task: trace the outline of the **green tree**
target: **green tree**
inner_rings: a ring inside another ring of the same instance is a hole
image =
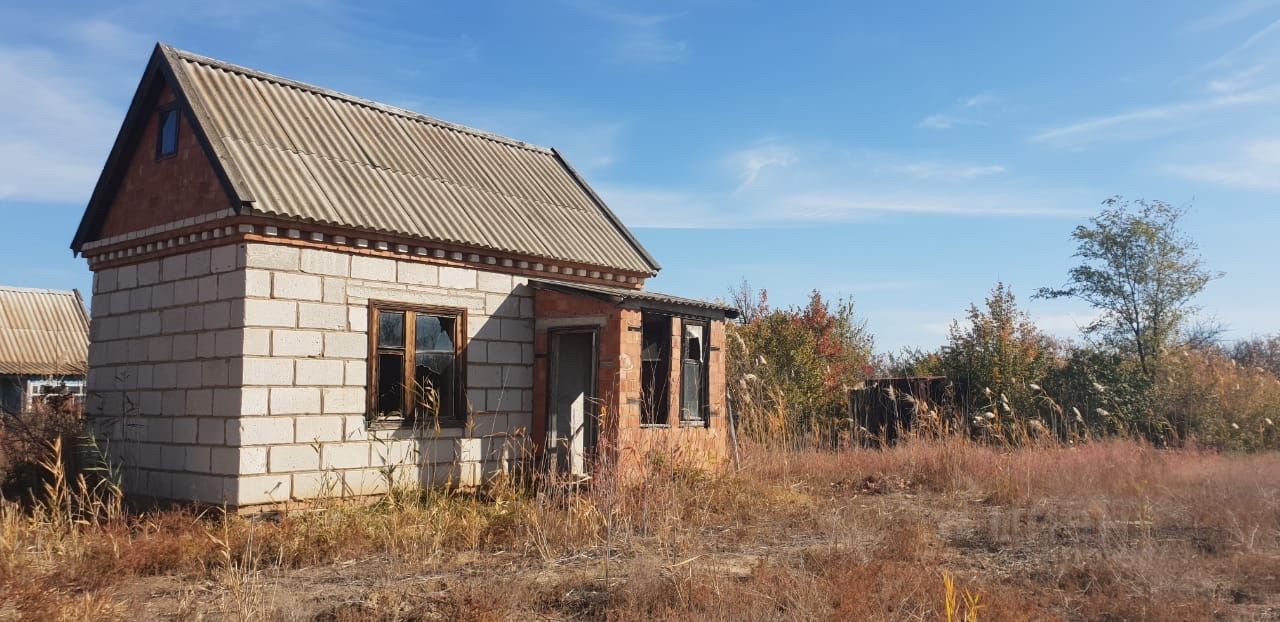
[[[1280,378],[1280,333],[1266,337],[1258,336],[1237,342],[1230,351],[1230,356],[1239,365],[1264,370]]]
[[[1069,348],[1062,356],[1062,363],[1049,374],[1042,386],[1063,409],[1063,420],[1084,426],[1094,435],[1105,436],[1138,432],[1150,439],[1158,441],[1162,438],[1161,426],[1148,420],[1145,415],[1153,410],[1152,381],[1139,370],[1135,361],[1112,348],[1101,348],[1087,345]]]
[[[947,343],[943,347],[937,360],[937,371],[964,387],[968,395],[967,403],[977,406],[989,403],[1010,415],[1020,413],[1029,415],[1035,411],[1035,402],[1041,392],[1031,386],[1042,382],[1055,364],[1058,346],[1053,339],[1039,331],[1026,313],[1018,308],[1014,293],[1004,283],[998,283],[988,295],[983,308],[971,304],[965,323],[952,322]]]
[[[1114,197],[1104,202],[1104,209],[1086,225],[1078,226],[1073,233],[1081,263],[1070,270],[1067,284],[1059,288],[1041,288],[1035,296],[1046,299],[1073,298],[1084,300],[1102,312],[1100,319],[1085,328],[1086,335],[1101,337],[1106,344],[1134,357],[1140,370],[1149,378],[1154,378],[1162,353],[1176,343],[1189,318],[1198,310],[1192,302],[1209,282],[1221,274],[1207,270],[1196,253],[1196,244],[1178,228],[1187,210],[1161,201],[1129,201]]]
[[[783,310],[769,309],[764,292],[754,293],[746,283],[731,293],[737,304],[752,313],[743,313],[729,340],[729,379],[732,390],[755,396],[756,401],[766,401],[755,414],[744,412],[745,406],[739,401],[739,415],[745,424],[749,417],[782,417],[781,425],[756,425],[754,429],[778,433],[779,426],[794,434],[814,431],[842,416],[846,408],[848,390],[866,377],[872,359],[873,339],[865,323],[856,317],[851,300],[826,301],[818,290],[812,292],[808,304]]]

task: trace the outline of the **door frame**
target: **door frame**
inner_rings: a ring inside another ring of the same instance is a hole
[[[584,431],[583,448],[584,472],[590,473],[589,467],[597,455],[601,435],[599,415],[599,391],[598,380],[600,357],[600,327],[596,325],[574,325],[547,329],[547,379],[546,440],[545,445],[550,452],[548,466],[556,466],[559,458],[558,449],[552,441],[558,432],[555,423],[555,414],[557,392],[556,387],[559,374],[559,349],[557,345],[557,337],[567,334],[589,334],[591,338],[591,352],[589,389],[584,406]],[[588,427],[594,430],[594,438],[585,433]],[[568,471],[573,472],[571,463]]]

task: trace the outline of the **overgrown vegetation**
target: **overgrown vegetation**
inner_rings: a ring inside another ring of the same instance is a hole
[[[399,490],[370,506],[330,499],[312,511],[252,518],[181,509],[134,514],[111,511],[119,491],[55,484],[32,510],[0,502],[0,618],[55,620],[194,619],[284,620],[717,619],[951,619],[1014,620],[1065,619],[1179,620],[1267,618],[1280,609],[1280,457],[1272,453],[1230,456],[1185,450],[1160,450],[1133,440],[1004,449],[959,437],[915,437],[886,450],[787,449],[748,443],[741,471],[705,472],[676,465],[652,469],[644,480],[577,491],[523,487],[498,477],[481,493]],[[50,462],[50,482],[69,482]]]
[[[770,309],[766,292],[753,290],[745,281],[732,293],[743,322],[730,329],[727,377],[738,385],[731,390],[741,402],[741,429],[746,436],[757,440],[799,437],[814,430],[825,429],[831,421],[842,418],[847,409],[848,391],[872,373],[873,340],[865,322],[856,317],[852,300],[826,301],[816,289],[805,306],[786,309]]]
[[[935,416],[946,428],[1005,444],[1052,435],[1064,442],[1113,437],[1137,437],[1160,446],[1199,446],[1233,451],[1280,448],[1280,336],[1252,338],[1227,347],[1219,343],[1220,327],[1197,316],[1196,296],[1219,274],[1205,267],[1193,240],[1179,228],[1187,210],[1164,202],[1110,198],[1099,214],[1073,232],[1080,264],[1070,269],[1066,286],[1039,289],[1038,298],[1075,298],[1091,304],[1099,319],[1083,327],[1079,341],[1053,339],[1036,326],[1008,286],[998,282],[981,305],[971,305],[964,319],[952,324],[946,343],[936,350],[914,350],[880,358],[874,371],[879,376],[944,376],[955,398],[945,405],[920,403],[919,396],[895,396],[909,413]],[[808,355],[816,342],[839,344],[843,352],[863,352],[858,346],[871,340],[847,301],[840,306],[842,325],[860,327],[859,333],[809,331],[809,308],[769,312],[764,293],[756,294],[745,284],[732,292],[744,321],[734,329],[743,345],[729,374],[746,429],[763,428],[754,438],[776,437],[779,430],[796,430],[849,431],[852,413],[838,398],[868,374],[835,358]]]

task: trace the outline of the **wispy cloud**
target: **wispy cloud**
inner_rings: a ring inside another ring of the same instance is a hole
[[[1207,88],[1212,93],[1231,93],[1241,91],[1256,86],[1259,77],[1267,70],[1267,65],[1257,64],[1208,81]]]
[[[1005,173],[1007,169],[1002,165],[982,165],[954,164],[926,161],[886,166],[884,170],[894,172],[921,180],[952,181],[968,181],[983,177]]]
[[[998,104],[1002,102],[1002,98],[990,93],[982,93],[964,98],[963,103],[964,107],[969,108],[979,108]]]
[[[947,114],[933,114],[924,118],[918,123],[918,127],[924,129],[945,130],[954,128],[958,126],[982,126],[987,125],[985,122],[975,119]]]
[[[93,50],[98,54],[107,54],[126,58],[138,64],[138,52],[147,50],[154,42],[150,37],[126,28],[108,20],[99,18],[92,18],[87,20],[71,23],[65,29],[66,37],[75,43]]]
[[[1223,3],[1217,12],[1201,18],[1191,23],[1186,27],[1186,31],[1198,32],[1216,29],[1231,25],[1250,18],[1264,11],[1280,6],[1280,0],[1249,0],[1231,4]]]
[[[996,194],[953,197],[923,193],[862,193],[851,191],[834,194],[812,193],[789,197],[784,204],[797,222],[854,222],[878,215],[897,214],[965,216],[1047,217],[1054,218],[1082,216],[1090,212],[1084,210],[1047,205],[1028,196],[1012,196]]]
[[[789,144],[775,140],[731,152],[721,160],[729,165],[713,168],[697,185],[647,189],[630,186],[605,185],[600,194],[629,222],[641,227],[700,228],[740,228],[806,226],[927,215],[957,217],[1076,218],[1089,213],[1075,206],[1092,205],[1091,198],[1066,188],[1049,189],[1032,182],[1004,179],[1007,169],[1002,165],[912,159],[899,154],[808,144]]]
[[[1239,154],[1228,158],[1221,162],[1175,165],[1166,168],[1170,172],[1194,181],[1205,182],[1228,187],[1258,190],[1280,190],[1280,139],[1272,139],[1252,142],[1241,149]]]
[[[1144,138],[1178,131],[1190,125],[1201,124],[1209,120],[1208,114],[1230,109],[1261,105],[1280,101],[1280,87],[1270,87],[1221,95],[1206,99],[1187,101],[1148,107],[1089,119],[1045,130],[1031,137],[1033,142],[1076,147],[1100,141]]]
[[[645,64],[666,64],[684,62],[688,55],[688,45],[685,40],[669,35],[669,25],[679,16],[671,14],[643,13],[622,9],[607,3],[591,0],[577,0],[571,3],[587,14],[612,26],[614,30],[609,36],[615,60],[628,63]]]
[[[45,202],[81,202],[87,199],[122,116],[122,109],[109,98],[120,85],[106,85],[102,75],[113,75],[118,68],[115,62],[122,46],[133,46],[137,38],[124,28],[115,28],[101,22],[75,24],[66,30],[68,48],[76,53],[56,54],[44,48],[0,46],[0,83],[5,85],[0,101],[0,117],[6,120],[0,127],[0,199]]]
[[[747,228],[758,225],[744,220],[737,220],[720,207],[723,203],[691,191],[675,189],[660,189],[637,187],[624,184],[593,184],[595,189],[614,212],[618,213],[629,227],[640,228],[684,229],[722,229]]]
[[[922,119],[917,125],[921,129],[944,130],[952,129],[961,126],[987,126],[987,122],[975,116],[982,109],[996,105],[1004,101],[999,97],[990,93],[981,93],[960,98],[954,106],[952,106],[953,110],[929,115]]]
[[[737,190],[741,191],[755,184],[766,169],[777,167],[787,167],[797,162],[797,156],[793,150],[778,144],[767,143],[758,146],[752,147],[732,153],[727,159],[732,167],[738,170],[741,181]]]
[[[1219,59],[1220,62],[1228,61],[1252,49],[1280,32],[1280,18],[1273,21],[1247,38],[1237,46],[1228,52]]]

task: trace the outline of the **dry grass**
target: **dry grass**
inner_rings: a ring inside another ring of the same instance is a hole
[[[1136,620],[1255,619],[1280,617],[1280,454],[1233,455],[1156,449],[1132,442],[1103,442],[1074,447],[988,448],[960,440],[914,441],[886,450],[782,451],[747,446],[741,472],[714,474],[668,466],[625,488],[570,492],[544,486],[538,492],[497,480],[483,495],[399,492],[370,507],[331,502],[318,511],[255,519],[179,510],[133,515],[80,508],[111,493],[67,483],[55,501],[28,511],[8,502],[0,508],[0,618],[53,619],[480,620],[602,618],[621,620],[677,619]]]

